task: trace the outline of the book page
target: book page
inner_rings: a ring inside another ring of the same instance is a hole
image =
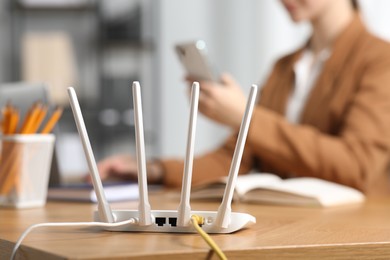
[[[364,201],[364,195],[359,191],[350,187],[327,181],[321,179],[305,177],[295,178],[284,180],[281,182],[273,184],[266,188],[273,190],[278,190],[278,191],[291,193],[297,195],[314,198],[324,207],[328,206],[332,206],[345,204],[350,203],[355,203]]]
[[[270,185],[271,183],[280,182],[281,180],[278,176],[273,174],[267,173],[252,173],[254,174],[242,175],[238,176],[236,183],[235,190],[235,196],[234,201],[250,190],[257,188],[265,187]],[[211,199],[222,198],[224,193],[228,177],[227,176],[220,179],[219,181],[194,187],[191,192],[191,199]]]
[[[282,181],[282,179],[278,176],[274,174],[266,173],[252,173],[254,174],[242,175],[238,176],[236,183],[235,191],[237,192],[239,196],[241,196],[251,190],[264,187],[268,187],[269,185],[276,184]]]

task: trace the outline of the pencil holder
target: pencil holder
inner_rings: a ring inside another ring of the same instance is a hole
[[[55,138],[54,134],[17,134],[15,135],[6,135],[0,137],[1,142],[0,173],[0,206],[23,208],[39,207],[45,205],[46,201],[51,164]]]

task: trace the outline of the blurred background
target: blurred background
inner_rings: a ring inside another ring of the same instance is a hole
[[[147,157],[183,157],[185,150],[189,108],[187,92],[188,87],[184,80],[185,73],[174,51],[174,44],[202,39],[207,43],[209,59],[217,71],[232,73],[247,94],[251,83],[262,85],[276,59],[302,45],[310,34],[310,26],[306,24],[292,24],[279,0],[105,0],[5,0],[0,2],[0,79],[2,83],[22,81],[27,82],[44,82],[48,87],[52,104],[64,106],[65,111],[57,130],[57,153],[60,170],[70,176],[87,171],[87,166],[68,102],[66,90],[67,86],[74,86],[77,91],[95,155],[98,160],[116,153],[135,153],[131,85],[134,80],[140,81],[142,90]],[[363,19],[371,31],[382,38],[390,40],[390,0],[360,0]],[[218,146],[229,133],[228,129],[200,116],[197,127],[195,150],[197,154],[205,152]]]

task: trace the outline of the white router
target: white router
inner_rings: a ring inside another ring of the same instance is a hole
[[[195,215],[203,217],[205,221],[201,228],[208,233],[232,233],[257,222],[256,218],[246,213],[231,212],[231,205],[236,181],[253,110],[257,92],[257,86],[252,84],[244,116],[242,121],[231,165],[223,199],[218,211],[192,211],[190,205],[190,195],[195,134],[199,94],[199,82],[194,82],[192,86],[190,116],[182,187],[180,204],[177,210],[151,210],[148,198],[145,152],[140,84],[133,81],[133,96],[135,119],[136,141],[136,152],[138,172],[139,194],[139,203],[138,210],[111,210],[106,198],[96,164],[75,91],[72,87],[68,88],[70,103],[87,160],[98,202],[98,209],[93,216],[96,221],[111,223],[130,220],[134,222],[124,226],[112,227],[106,227],[105,230],[116,231],[159,232],[184,233],[196,233],[195,229],[191,224],[190,216]]]

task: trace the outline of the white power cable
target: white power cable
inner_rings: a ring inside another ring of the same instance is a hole
[[[10,260],[14,260],[17,251],[22,242],[27,235],[33,230],[39,227],[119,227],[136,223],[135,219],[130,219],[128,220],[114,223],[94,222],[69,222],[47,223],[41,223],[32,225],[25,230],[19,238],[16,243],[14,247],[11,255]]]

